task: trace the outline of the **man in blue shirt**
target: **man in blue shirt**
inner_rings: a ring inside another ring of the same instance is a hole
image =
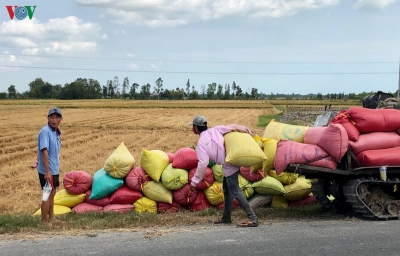
[[[50,195],[47,201],[42,201],[41,208],[42,225],[51,226],[55,222],[61,222],[54,218],[54,197],[56,193],[56,189],[59,185],[59,168],[60,166],[59,155],[61,143],[60,137],[61,133],[58,127],[62,119],[62,111],[58,108],[54,107],[49,110],[48,115],[48,122],[40,131],[38,137],[38,164],[37,169],[41,186],[43,188],[48,181],[51,184],[52,190]]]

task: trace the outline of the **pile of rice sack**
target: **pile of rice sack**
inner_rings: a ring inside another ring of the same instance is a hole
[[[240,168],[239,185],[244,195],[251,201],[259,195],[272,195],[271,207],[283,207],[303,205],[317,202],[311,191],[312,181],[299,174],[284,172],[289,164],[303,164],[335,169],[349,147],[363,166],[400,165],[400,159],[396,153],[400,151],[400,111],[388,109],[370,109],[358,107],[340,111],[327,127],[312,127],[293,125],[272,121],[266,126],[263,135],[252,137],[245,133],[233,132],[225,135],[226,161]],[[223,209],[224,198],[222,188],[223,174],[221,165],[210,162],[203,179],[196,187],[195,193],[188,190],[190,182],[195,173],[198,161],[195,150],[191,148],[182,148],[173,153],[159,150],[142,149],[140,156],[140,166],[135,166],[135,159],[122,142],[108,158],[103,166],[92,176],[82,170],[73,171],[64,176],[63,183],[64,188],[55,195],[55,214],[73,212],[79,214],[89,212],[114,212],[125,213],[130,211],[156,213],[165,212],[175,212],[185,209],[201,211],[211,207]]]

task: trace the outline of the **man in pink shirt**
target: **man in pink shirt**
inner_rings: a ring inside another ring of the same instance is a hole
[[[233,207],[233,200],[236,199],[241,207],[247,214],[249,221],[238,225],[241,227],[258,227],[258,219],[239,186],[238,176],[239,172],[239,167],[228,164],[225,160],[226,155],[224,143],[224,134],[235,131],[248,133],[252,135],[251,131],[246,126],[234,124],[225,126],[223,125],[216,126],[208,129],[206,118],[203,116],[196,116],[190,124],[193,126],[192,131],[196,134],[200,135],[196,149],[197,156],[199,160],[196,172],[191,181],[190,190],[194,191],[195,187],[204,177],[206,168],[210,160],[212,160],[217,164],[221,165],[224,173],[223,183],[224,201],[224,212],[222,218],[214,222],[214,224],[227,224],[231,223],[231,214]]]

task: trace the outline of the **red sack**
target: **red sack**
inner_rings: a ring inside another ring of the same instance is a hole
[[[169,213],[179,212],[181,210],[181,206],[176,202],[173,199],[172,205],[171,203],[161,202],[157,202],[157,211],[158,213],[171,212]]]
[[[260,170],[253,172],[251,172],[251,167],[241,167],[240,170],[240,174],[246,179],[251,182],[256,182],[266,177],[267,175],[261,168]]]
[[[354,124],[354,123],[350,118],[346,110],[343,110],[339,112],[331,122],[331,124],[341,124],[345,129],[347,133],[349,141],[357,141],[359,138],[360,133],[359,131]]]
[[[92,190],[90,190],[85,193],[86,194],[85,198],[85,202],[90,203],[90,204],[103,207],[109,204],[110,202],[110,197],[108,196],[104,197],[100,199],[90,199],[91,191]]]
[[[81,203],[72,208],[72,212],[77,213],[75,214],[80,214],[96,212],[102,212],[103,208],[103,207],[95,205],[86,202],[82,202],[84,203]]]
[[[207,166],[203,179],[197,184],[195,188],[198,190],[204,190],[211,186],[214,182],[215,180],[212,169],[208,167]],[[189,174],[189,184],[191,184],[192,178],[193,178],[197,168],[194,168],[190,170],[188,174]]]
[[[131,204],[110,204],[106,206],[103,209],[104,212],[114,212],[121,213],[126,213],[130,212],[134,210],[134,206]]]
[[[152,179],[145,171],[142,167],[138,166],[139,167],[134,167],[127,175],[125,178],[125,182],[128,187],[133,190],[141,192],[143,187],[149,180],[150,182]]]
[[[297,206],[301,206],[306,205],[313,204],[317,203],[317,199],[312,195],[311,194],[303,198],[296,200],[288,200],[289,202],[289,206],[293,207]]]
[[[170,152],[166,152],[166,154],[167,154],[169,159],[169,163],[173,163],[174,155],[174,153]]]
[[[205,191],[198,191],[198,194],[196,198],[193,203],[188,206],[190,210],[195,211],[202,211],[211,207],[212,206],[210,202],[208,200],[204,192]]]
[[[75,195],[82,194],[86,192],[91,188],[92,182],[92,176],[88,173],[84,171],[71,171],[64,176],[63,181],[63,185],[66,191],[71,194]]]
[[[395,132],[375,132],[371,133],[361,134],[358,141],[354,142],[350,141],[349,144],[352,151],[356,156],[363,151],[372,150],[382,149],[396,147],[400,146],[400,136]]]
[[[125,184],[124,185],[115,191],[114,191],[110,197],[110,204],[133,204],[137,200],[143,196],[141,192],[136,191],[132,190]]]
[[[195,150],[191,148],[186,147],[182,148],[181,148],[175,152],[173,162],[171,167],[178,168],[187,170],[191,170],[193,168],[197,167],[198,161],[197,155]]]
[[[188,183],[181,188],[173,191],[173,198],[179,205],[183,206],[187,206],[193,203],[198,195],[199,191],[198,190],[194,190],[192,193],[189,189],[190,185]]]
[[[383,165],[391,166],[400,165],[400,159],[399,155],[400,151],[400,146],[398,147],[390,148],[386,149],[370,150],[364,151],[358,154],[357,158],[363,166],[385,166]]]
[[[234,198],[233,203],[233,209],[238,208],[236,207],[240,207],[240,206],[237,200]],[[224,210],[224,202],[221,203],[216,206],[217,211],[218,210]]]
[[[285,171],[289,164],[303,164],[307,165],[323,167],[332,169],[336,169],[337,161],[324,150],[320,147],[316,145],[301,143],[293,141],[287,140],[280,140],[277,146],[276,155],[274,161],[275,170],[277,175]]]
[[[347,133],[344,127],[340,124],[331,124],[326,127],[312,127],[306,131],[304,138],[304,143],[316,145],[322,148],[330,154],[335,160],[339,162],[346,152],[347,152],[349,141]]]
[[[400,111],[395,109],[371,109],[360,107],[352,107],[347,112],[350,117],[354,122],[357,129],[362,133],[381,132],[385,132],[394,131],[400,128]]]

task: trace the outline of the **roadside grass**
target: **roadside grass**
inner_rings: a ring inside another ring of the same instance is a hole
[[[57,215],[57,219],[61,220],[65,223],[59,224],[55,224],[51,227],[46,227],[42,226],[40,217],[26,214],[0,214],[0,234],[14,234],[39,233],[49,231],[89,231],[104,230],[127,229],[145,229],[151,227],[171,227],[188,226],[198,224],[206,224],[211,220],[216,220],[221,218],[223,211],[215,208],[210,208],[204,211],[194,212],[185,209],[175,213],[139,213],[134,211],[122,214],[112,212],[77,214],[72,213],[63,215]],[[264,222],[279,221],[284,221],[288,219],[302,219],[307,220],[320,217],[323,213],[321,207],[317,204],[311,204],[313,205],[284,208],[258,207],[254,210],[261,224]],[[246,220],[246,215],[242,209],[239,207],[232,212],[232,220],[236,223]]]

